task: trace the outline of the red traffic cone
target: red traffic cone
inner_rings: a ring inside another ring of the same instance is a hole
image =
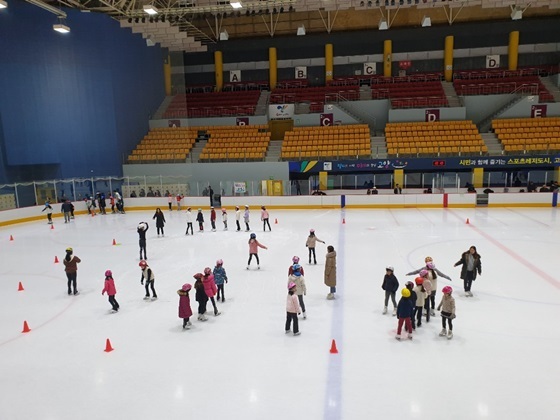
[[[52,224],[50,229],[53,230],[54,230],[54,224]]]
[[[10,239],[8,240],[13,241],[14,240],[12,235],[10,235]]]
[[[468,217],[466,220],[466,224],[470,224],[469,219]]]
[[[338,354],[338,351],[335,340],[333,338],[330,351],[331,354]]]
[[[113,246],[117,245],[116,241],[114,238],[112,244]]]
[[[28,325],[27,321],[24,321],[22,333],[27,333],[31,331],[31,330]]]
[[[278,224],[278,221],[276,217],[275,220],[275,224]]]
[[[108,337],[106,340],[106,346],[104,351],[106,352],[110,352],[114,350],[111,345],[111,343]]]
[[[19,282],[18,289],[18,291],[23,291],[25,290],[21,282]]]
[[[59,263],[59,261],[57,257],[58,256],[55,256],[54,263]]]
[[[345,218],[342,219],[342,224],[343,224],[347,223],[345,222]]]

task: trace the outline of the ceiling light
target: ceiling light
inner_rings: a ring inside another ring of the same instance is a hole
[[[297,36],[302,36],[306,35],[306,30],[304,25],[302,23],[297,29]]]
[[[386,19],[384,18],[382,18],[379,23],[379,25],[378,29],[381,30],[387,30],[388,28],[388,24]]]
[[[8,7],[8,4],[6,0],[0,0],[0,9],[3,9]]]
[[[67,26],[67,25],[60,23],[53,25],[53,30],[54,30],[60,33],[66,34],[70,32],[70,27]]]
[[[523,10],[517,7],[513,8],[512,7],[511,15],[511,19],[514,20],[521,20],[522,18]]]
[[[143,8],[144,12],[150,15],[154,15],[158,13],[158,11],[156,7],[152,5],[144,5]]]
[[[233,9],[238,9],[242,8],[242,6],[241,2],[237,1],[230,1],[230,4]]]
[[[428,16],[424,16],[422,19],[421,26],[424,27],[431,27],[431,18]]]

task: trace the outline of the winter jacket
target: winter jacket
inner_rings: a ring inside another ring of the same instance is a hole
[[[454,318],[455,312],[455,299],[450,295],[448,295],[444,294],[437,308],[439,310],[441,309],[443,318],[444,317],[451,317],[447,314],[452,314],[451,318]]]
[[[163,212],[156,212],[153,217],[153,219],[156,219],[156,227],[162,228],[164,227],[165,219]]]
[[[325,242],[321,240],[314,235],[309,235],[306,242],[306,247],[311,248],[315,248],[316,246],[316,242],[320,242],[324,244]]]
[[[408,289],[411,291],[411,295],[409,299],[410,299],[413,307],[417,306],[417,295],[414,289]]]
[[[293,265],[290,265],[288,272],[288,276],[291,276],[292,275],[294,271],[293,270]],[[302,267],[301,266],[300,271],[301,275],[304,276],[304,268]]]
[[[434,267],[433,272],[434,271],[437,276],[436,275],[435,277],[432,272],[433,280],[437,280],[438,275],[439,276],[451,281],[453,280],[451,278]],[[405,275],[412,275],[419,274],[422,270],[426,270],[429,272],[433,271],[432,270],[431,270],[427,268],[429,267],[425,266],[418,269],[408,273]]]
[[[206,294],[205,289],[203,284],[200,285],[200,286],[196,288],[196,291],[195,298],[197,302],[203,302],[208,301],[208,297]]]
[[[196,219],[196,221],[200,223],[204,223],[204,217],[202,213],[203,212],[198,212]]]
[[[216,213],[214,209],[211,210],[210,219],[212,221],[216,221]]]
[[[269,214],[267,210],[262,210],[261,213],[261,221],[265,219],[268,219],[269,218]]]
[[[72,211],[72,205],[69,201],[65,201],[67,202],[62,203],[61,208],[61,212],[63,212],[67,213]]]
[[[258,252],[258,247],[265,249],[267,249],[267,247],[259,243],[258,240],[254,239],[250,239],[249,242],[249,253],[252,254],[257,254]]]
[[[460,279],[466,279],[467,275],[468,259],[469,251],[467,251],[462,254],[461,259],[454,264],[454,268],[459,265],[462,265]],[[479,254],[474,254],[474,264],[473,275],[472,279],[475,280],[478,272],[480,275],[482,270],[481,265],[481,260]]]
[[[204,290],[208,298],[211,298],[215,296],[217,292],[217,288],[215,283],[214,280],[214,276],[211,274],[207,276],[204,276],[202,280],[204,286]]]
[[[293,281],[296,285],[296,289],[295,294],[298,295],[306,295],[306,286],[304,276],[300,276],[290,275],[288,279],[288,284]]]
[[[179,296],[179,301],[178,314],[179,318],[188,318],[192,316],[193,314],[190,303],[190,298],[188,292],[181,289],[176,292]]]
[[[427,293],[424,291],[422,291],[422,286],[417,285],[414,289],[415,293],[416,291],[416,297],[417,295],[415,306],[418,307],[423,307],[425,303],[425,299],[427,298]]]
[[[382,285],[382,289],[388,292],[394,293],[395,292],[399,289],[399,284],[398,280],[394,274],[393,273],[389,275],[385,273],[384,279]]]
[[[141,241],[145,241],[146,239],[146,233],[149,228],[149,226],[146,222],[142,222],[146,224],[146,229],[144,230],[137,228],[137,232],[139,235],[139,240]]]
[[[223,222],[227,222],[228,218],[228,216],[226,212],[222,212],[222,216]]]
[[[186,219],[187,223],[192,223],[193,219],[192,217],[192,213],[189,211],[187,211],[186,214]]]
[[[249,210],[245,210],[244,213],[244,217],[243,215],[245,223],[248,223],[249,221],[249,214],[250,216]]]
[[[225,269],[221,266],[217,266],[213,269],[214,281],[216,285],[221,285],[228,280],[227,277]]]
[[[81,260],[78,256],[71,255],[70,259],[68,262],[65,257],[63,260],[63,263],[65,267],[65,272],[68,273],[76,273],[77,271],[77,264],[81,262]]]
[[[424,278],[424,280],[423,285],[425,290],[428,296],[429,295],[430,295],[432,290],[433,290],[432,284],[430,280],[426,278]]]
[[[337,282],[336,265],[336,251],[327,252],[326,259],[324,277],[324,284],[330,287],[335,287]]]
[[[241,217],[241,210],[236,210],[236,221],[239,221]]]
[[[43,213],[46,209],[47,213],[48,214],[52,214],[53,212],[53,210],[51,206],[49,205],[51,204],[47,204],[42,211]]]
[[[413,314],[413,304],[410,298],[408,298],[402,297],[399,301],[397,307],[397,316],[399,319],[404,318],[411,318]]]
[[[290,313],[294,313],[299,314],[301,311],[298,298],[296,294],[295,293],[293,294],[288,294],[287,299],[286,307],[286,311]]]
[[[117,294],[116,289],[114,282],[114,278],[109,277],[105,279],[104,289],[103,287],[102,294],[106,292],[109,296],[113,296]]]
[[[155,281],[155,276],[153,272],[149,266],[146,266],[145,268],[141,270],[141,282],[145,281],[143,280],[150,281]]]

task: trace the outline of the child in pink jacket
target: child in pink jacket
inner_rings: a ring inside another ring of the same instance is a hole
[[[106,270],[105,275],[105,282],[104,287],[102,291],[102,296],[106,291],[109,297],[109,302],[112,306],[112,313],[118,312],[120,306],[115,298],[116,292],[116,288],[114,283],[114,279],[112,278],[112,274],[111,270]]]
[[[192,325],[189,319],[192,315],[192,311],[190,303],[189,291],[192,289],[192,284],[187,283],[182,286],[182,288],[176,292],[179,296],[179,304],[178,313],[179,317],[183,319],[183,329],[189,329]]]
[[[289,333],[290,331],[291,322],[293,321],[293,332],[294,336],[300,335],[298,323],[298,315],[301,311],[298,298],[296,294],[296,290],[297,286],[293,281],[288,284],[288,290],[289,290],[287,298],[286,309],[287,315],[285,327],[285,334]]]
[[[267,247],[259,243],[256,238],[256,234],[254,233],[250,233],[250,238],[248,242],[249,246],[249,252],[250,254],[247,266],[247,270],[249,270],[251,261],[253,256],[255,256],[257,263],[257,268],[260,269],[260,263],[258,255],[258,248],[268,249]]]
[[[214,315],[217,316],[221,314],[218,310],[216,304],[215,296],[217,292],[217,287],[215,283],[214,278],[212,271],[208,266],[204,270],[204,274],[202,280],[204,286],[204,290],[209,299],[210,299],[214,309]]]

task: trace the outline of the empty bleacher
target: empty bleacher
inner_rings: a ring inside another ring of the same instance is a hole
[[[186,117],[190,118],[203,117],[238,116],[254,115],[256,107],[260,94],[260,90],[246,90],[244,91],[208,92],[199,92],[175,95],[173,99],[166,110],[163,114],[163,118],[175,118]]]
[[[323,112],[325,103],[337,102],[341,100],[345,101],[350,100],[358,100],[360,97],[359,88],[356,86],[341,87],[337,86],[307,87],[303,85],[299,87],[295,86],[292,87],[288,84],[283,84],[284,87],[274,89],[270,96],[270,104],[301,103],[309,103],[311,112]]]
[[[190,152],[196,140],[198,131],[196,127],[175,127],[171,128],[154,128],[146,135],[128,157],[128,163],[161,162],[161,163],[174,162],[184,162],[187,156]]]
[[[204,162],[219,161],[263,161],[270,141],[270,134],[267,125],[253,125],[251,126],[224,126],[208,127],[205,131],[208,141],[201,154],[199,160]]]
[[[492,120],[492,126],[494,131],[502,145],[505,152],[511,153],[528,152],[539,152],[560,151],[560,117],[551,118],[526,118],[504,119]]]
[[[475,124],[471,121],[439,121],[431,122],[388,123],[385,128],[388,156],[436,156],[462,154],[460,155],[474,154],[478,155],[489,152]]]
[[[311,158],[315,159],[328,158],[366,158],[371,156],[371,144],[369,126],[358,123],[357,125],[334,126],[323,127],[319,126],[309,127],[297,127],[292,131],[286,132],[282,146],[281,153],[282,160],[289,160]]]

